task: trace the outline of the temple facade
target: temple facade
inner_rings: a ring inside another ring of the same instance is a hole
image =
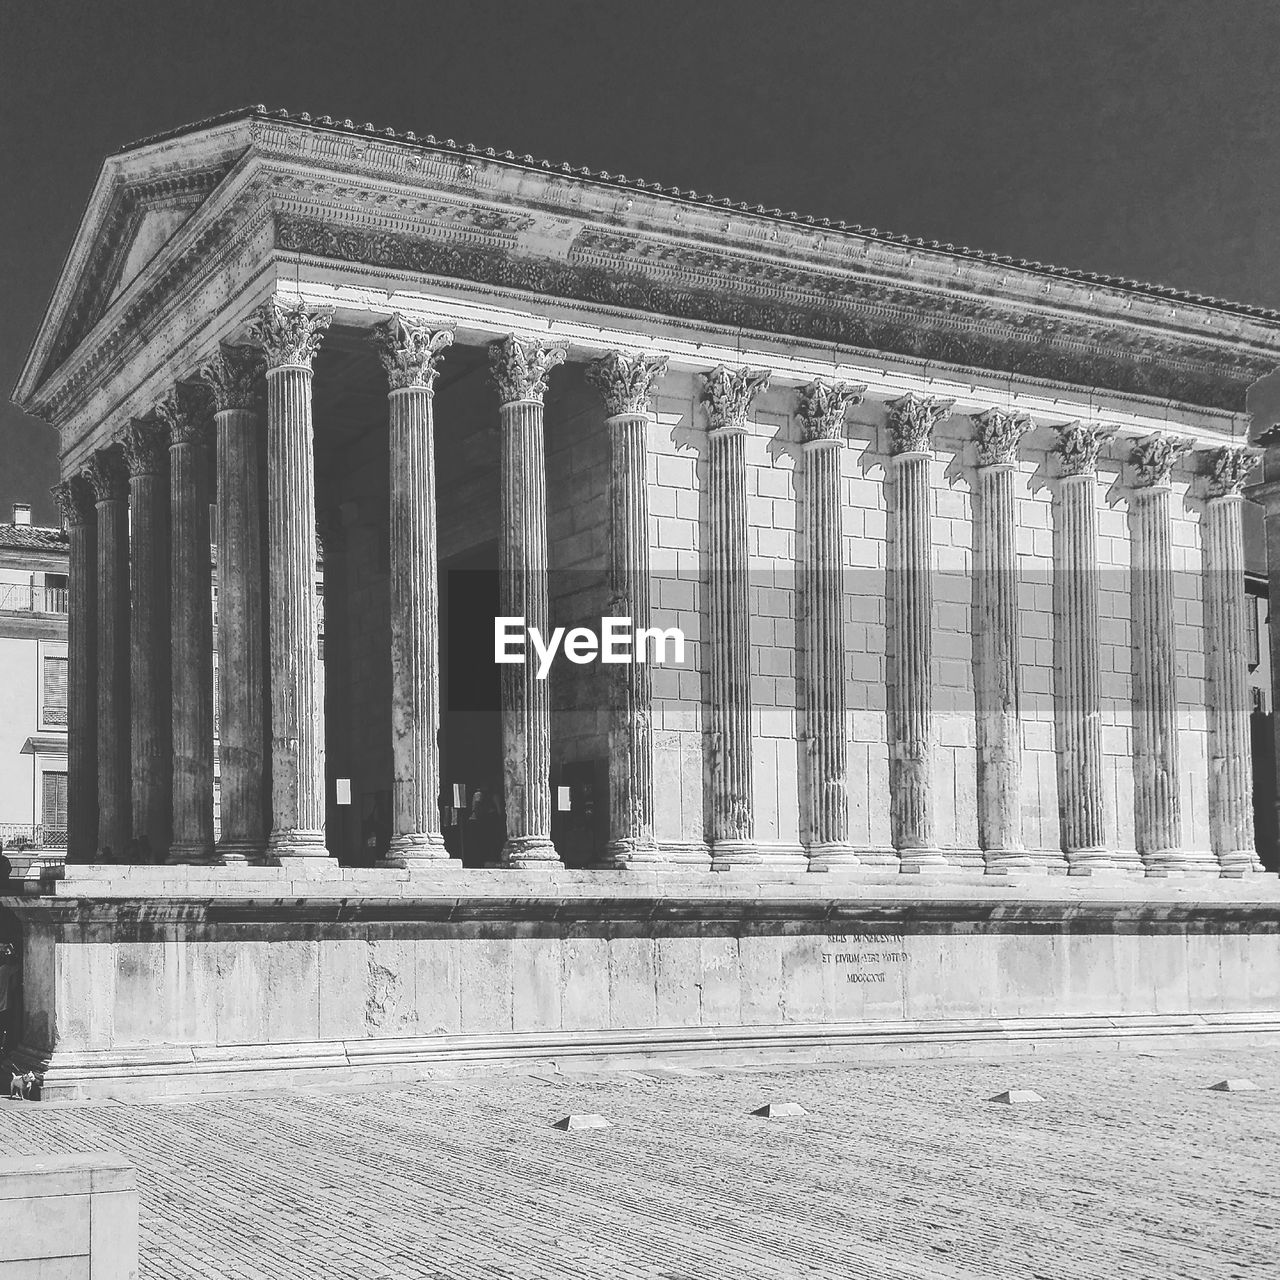
[[[666,189],[657,184],[328,119],[251,109],[136,144],[108,158],[14,399],[59,431],[70,558],[68,863],[165,863],[145,882],[181,898],[181,884],[358,883],[374,896],[379,874],[443,897],[489,882],[622,884],[639,875],[657,897],[707,901],[708,885],[787,884],[812,904],[893,882],[896,906],[962,885],[1112,885],[1132,903],[1164,903],[1162,882],[1263,881],[1254,823],[1242,510],[1262,450],[1250,444],[1249,388],[1280,367],[1280,315],[1232,304]],[[614,617],[670,641],[660,661],[603,663],[590,641]],[[524,661],[497,661],[503,621],[566,641],[544,672],[527,637]],[[215,507],[220,825],[215,839],[210,506]],[[466,849],[477,794],[497,810],[488,850]],[[809,921],[816,945],[847,936]],[[574,982],[562,939],[557,982]],[[1257,943],[1274,960],[1274,920]]]

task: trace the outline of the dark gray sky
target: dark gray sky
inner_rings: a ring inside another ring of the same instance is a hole
[[[104,155],[133,139],[255,101],[522,152],[733,198],[1064,265],[1163,283],[1280,308],[1279,4],[1274,0],[568,0],[383,3],[365,0],[72,3],[30,0],[5,6],[0,42],[0,261],[0,391],[13,388]],[[14,500],[33,500],[37,520],[55,520],[47,489],[58,478],[53,432],[6,404],[0,410],[0,519]]]

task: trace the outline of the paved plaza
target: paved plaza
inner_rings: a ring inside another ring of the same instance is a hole
[[[0,1104],[0,1152],[6,1155],[114,1150],[137,1162],[141,1200],[142,1280],[383,1280],[490,1277],[676,1280],[797,1276],[914,1280],[924,1277],[1233,1279],[1276,1275],[1280,1259],[1280,1050],[1079,1053],[995,1062],[717,1070],[678,1069],[571,1076],[479,1077],[395,1087],[230,1094],[191,1102]],[[563,1132],[552,1125],[569,1112],[605,1115],[609,1129]],[[767,1102],[801,1102],[808,1115],[767,1121],[750,1113]],[[1036,1090],[1045,1101],[1018,1108],[987,1101],[1009,1087]],[[1217,1093],[1206,1087],[1226,1077],[1249,1077],[1256,1093]]]

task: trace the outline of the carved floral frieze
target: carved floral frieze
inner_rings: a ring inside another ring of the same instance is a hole
[[[651,410],[650,398],[655,384],[666,373],[668,356],[644,354],[634,356],[614,351],[588,365],[585,376],[587,380],[599,393],[604,401],[607,415],[611,417],[626,415],[648,415]]]

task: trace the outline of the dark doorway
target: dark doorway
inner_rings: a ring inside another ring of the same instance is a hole
[[[1256,849],[1265,870],[1271,872],[1280,871],[1280,832],[1276,804],[1275,746],[1273,714],[1254,709],[1251,716],[1252,761],[1255,839]]]
[[[500,669],[494,661],[494,620],[500,611],[499,598],[498,546],[496,540],[442,562],[440,576],[442,659],[442,784],[445,796],[444,835],[450,853],[472,867],[496,861],[505,837],[502,807],[503,757],[501,739]]]

